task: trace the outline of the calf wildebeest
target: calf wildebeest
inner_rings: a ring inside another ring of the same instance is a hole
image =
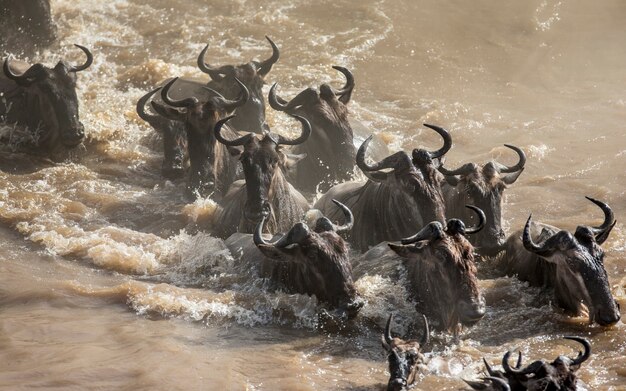
[[[56,26],[52,20],[49,0],[0,0],[0,38],[0,51],[20,53],[28,57],[35,49],[45,47],[51,44],[56,38]]]
[[[263,216],[268,216],[268,229],[272,232],[285,232],[295,223],[300,220],[309,207],[307,200],[285,179],[285,171],[290,162],[288,156],[281,151],[283,145],[297,145],[306,141],[311,134],[311,126],[305,118],[298,116],[292,116],[302,123],[302,132],[300,136],[294,139],[289,139],[283,136],[268,132],[259,138],[256,134],[251,133],[233,140],[226,139],[222,133],[222,126],[233,117],[231,116],[217,122],[215,126],[215,138],[221,143],[231,148],[243,147],[239,159],[243,167],[245,181],[239,181],[235,182],[224,198],[221,209],[216,214],[215,234],[224,238],[235,232],[252,232]]]
[[[355,215],[356,223],[349,237],[350,243],[356,248],[362,250],[387,240],[392,240],[410,235],[416,226],[421,226],[431,221],[445,221],[445,205],[441,188],[444,177],[437,169],[436,160],[441,158],[450,148],[452,144],[451,137],[445,129],[433,125],[423,124],[441,135],[444,141],[443,147],[433,152],[420,149],[414,149],[410,158],[406,152],[401,151],[387,157],[380,162],[371,165],[365,162],[365,154],[372,135],[362,144],[357,153],[356,161],[358,166],[369,179],[366,183],[358,182],[348,182],[334,186],[315,203],[315,208],[334,219],[341,218],[331,208],[330,200],[334,198],[349,206]],[[385,169],[393,169],[388,172],[381,171]]]
[[[213,191],[218,199],[225,192],[235,179],[237,163],[227,148],[217,142],[212,131],[218,119],[230,114],[238,107],[242,106],[248,99],[249,95],[247,88],[240,82],[241,95],[235,100],[226,99],[216,91],[203,87],[211,94],[207,99],[201,100],[194,96],[179,100],[172,99],[169,95],[169,90],[178,78],[174,78],[161,89],[161,98],[165,104],[161,104],[152,99],[151,105],[161,115],[172,120],[183,122],[188,143],[190,166],[188,189],[193,198],[197,195],[206,196]],[[224,131],[231,136],[240,136],[236,131],[227,126]],[[157,93],[158,89],[151,93]]]
[[[170,87],[170,96],[175,99],[181,99],[192,96],[204,101],[207,97],[207,92],[203,87],[209,87],[229,99],[237,99],[240,89],[237,79],[244,84],[249,92],[249,98],[243,105],[234,109],[237,116],[230,124],[236,129],[260,133],[268,128],[265,122],[265,103],[262,91],[265,77],[279,58],[280,54],[278,48],[270,38],[266,37],[272,48],[272,54],[268,59],[261,61],[251,61],[245,64],[214,67],[205,62],[208,45],[203,49],[198,57],[197,62],[199,69],[210,76],[211,80],[207,83],[199,80],[180,78]],[[180,122],[173,121],[147,112],[145,106],[153,95],[149,93],[139,100],[137,104],[137,113],[156,130],[163,135],[164,159],[162,167],[162,175],[167,178],[174,179],[179,178],[184,174],[187,151],[187,143],[184,127]],[[163,103],[158,95],[153,98],[158,103]],[[169,79],[160,84],[164,85],[172,80]]]
[[[513,166],[508,167],[496,162],[489,162],[482,166],[472,163],[468,163],[455,170],[448,170],[440,165],[439,170],[446,176],[446,183],[442,186],[446,203],[446,216],[458,218],[468,221],[472,216],[464,206],[469,203],[475,205],[485,212],[487,219],[486,227],[478,234],[471,237],[470,241],[481,255],[490,256],[496,255],[502,248],[506,238],[502,225],[502,199],[503,193],[507,186],[515,182],[524,169],[526,158],[523,150],[511,145],[504,145],[516,152],[519,157],[518,163]]]
[[[312,135],[308,141],[294,148],[294,153],[299,154],[306,153],[307,157],[296,167],[294,175],[290,176],[290,182],[299,189],[311,193],[317,190],[325,191],[334,184],[350,179],[353,172],[356,151],[353,142],[354,134],[348,118],[347,106],[354,86],[354,79],[351,73],[345,68],[338,66],[332,66],[346,76],[346,83],[341,89],[336,91],[327,84],[322,84],[319,88],[319,93],[313,88],[307,88],[288,102],[276,95],[276,82],[270,90],[268,101],[273,109],[286,112],[293,115],[300,115],[309,119],[312,125]]]
[[[577,316],[585,313],[585,306],[591,322],[596,322],[603,326],[608,326],[620,321],[620,306],[612,296],[607,273],[604,267],[604,251],[600,246],[608,237],[616,222],[611,208],[605,203],[585,197],[603,210],[605,218],[603,224],[598,227],[578,226],[574,234],[545,224],[531,222],[531,217],[529,217],[522,233],[518,232],[510,237],[505,244],[505,254],[498,266],[508,275],[517,275],[520,280],[527,281],[534,286],[542,286],[553,290],[556,304],[563,309],[567,314]]]
[[[577,378],[575,372],[579,369],[581,364],[589,358],[591,353],[591,347],[588,341],[583,338],[570,336],[566,336],[565,339],[576,341],[583,345],[584,352],[579,352],[578,356],[574,359],[562,355],[556,358],[552,363],[548,363],[542,360],[533,362],[525,368],[522,368],[522,356],[520,351],[516,367],[511,367],[509,361],[511,353],[510,351],[505,354],[502,361],[502,366],[505,371],[495,370],[484,360],[490,378],[495,378],[506,382],[509,388],[502,387],[502,383],[497,387],[489,388],[486,384],[472,381],[466,381],[474,390],[486,390],[537,391],[576,391]]]
[[[407,272],[407,288],[416,303],[416,310],[428,317],[438,329],[451,331],[458,333],[460,325],[473,325],[485,315],[485,301],[478,287],[477,271],[474,259],[474,248],[464,236],[478,232],[485,226],[485,216],[479,208],[467,205],[478,214],[478,222],[476,226],[468,227],[459,219],[449,219],[444,227],[438,220],[427,224],[416,234],[401,241],[401,245],[386,242],[374,247],[359,258],[356,262],[403,264]]]
[[[257,270],[260,277],[269,279],[275,288],[292,293],[315,295],[318,301],[326,306],[329,311],[322,312],[338,320],[354,318],[364,303],[358,294],[354,285],[349,257],[349,247],[339,234],[350,229],[353,223],[353,217],[347,206],[335,201],[336,205],[345,216],[346,223],[340,226],[332,223],[327,217],[318,218],[312,231],[304,223],[298,222],[285,234],[276,238],[270,243],[263,238],[262,231],[266,218],[265,214],[255,229],[253,236],[238,233],[226,239],[226,244],[234,255],[241,254],[241,264],[244,268]]]
[[[386,324],[385,330],[381,337],[382,346],[388,354],[388,360],[390,377],[387,387],[387,391],[399,391],[404,390],[409,386],[415,382],[417,373],[421,365],[423,365],[425,360],[422,351],[424,347],[429,341],[429,328],[427,318],[423,316],[424,324],[424,328],[423,335],[420,341],[414,340],[406,340],[396,337],[392,337],[391,330],[392,314],[390,314]]]
[[[41,152],[52,153],[61,148],[73,148],[82,142],[84,137],[84,126],[79,120],[79,104],[76,92],[76,73],[85,70],[92,64],[93,56],[87,48],[79,45],[75,45],[83,51],[87,57],[86,61],[83,65],[73,66],[62,60],[53,68],[49,68],[40,63],[31,66],[21,61],[13,61],[10,56],[5,59],[3,67],[3,76],[0,76],[0,93],[3,98],[0,107],[0,114],[7,123],[15,124],[26,127],[32,135],[34,147]]]

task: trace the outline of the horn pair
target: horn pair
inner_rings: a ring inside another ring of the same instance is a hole
[[[10,67],[10,61],[12,60],[12,56],[8,56],[4,61],[3,68],[4,73],[8,78],[17,82],[22,85],[27,85],[42,75],[45,68],[42,64],[36,64],[32,66],[21,75],[13,73]],[[81,45],[75,44],[75,46],[82,50],[86,54],[87,58],[84,64],[76,66],[70,66],[67,71],[70,72],[80,72],[90,67],[93,62],[93,55],[87,48]]]
[[[226,77],[228,70],[233,67],[226,66],[218,67],[213,67],[205,62],[205,57],[209,46],[208,43],[198,56],[197,63],[200,70],[210,76],[212,80],[221,81]],[[268,36],[264,36],[272,48],[272,53],[271,57],[263,61],[259,62],[254,61],[257,72],[262,75],[266,75],[271,69],[274,64],[278,61],[280,54],[278,47],[275,44]]]
[[[544,364],[543,362],[539,361],[534,362],[524,369],[521,369],[521,353],[520,351],[517,368],[512,368],[509,363],[509,358],[512,352],[508,351],[504,356],[502,360],[502,365],[505,373],[516,375],[525,375],[537,372]],[[585,339],[580,337],[570,336],[565,336],[564,339],[572,340],[578,342],[583,345],[584,352],[579,352],[578,356],[574,359],[571,359],[571,366],[579,365],[586,361],[591,356],[591,344]]]
[[[496,170],[501,174],[512,174],[503,177],[503,181],[508,184],[513,183],[517,178],[520,172],[524,169],[526,161],[525,153],[519,148],[515,146],[507,144],[504,144],[504,146],[513,150],[518,154],[518,162],[514,165],[509,167],[498,163],[496,165]],[[439,171],[443,174],[449,177],[468,175],[474,171],[477,165],[470,163],[468,163],[454,170],[449,170],[443,167],[443,165],[439,166]]]
[[[603,244],[608,237],[616,222],[614,214],[609,206],[602,202],[589,197],[584,197],[600,207],[604,213],[605,220],[599,227],[590,227],[590,229],[595,236],[596,243],[599,245]],[[548,254],[555,250],[551,240],[547,239],[542,245],[534,244],[530,231],[532,215],[531,213],[524,228],[523,235],[522,237],[524,246],[527,250],[540,255],[543,254]]]
[[[392,340],[393,338],[391,334],[391,324],[393,316],[391,312],[386,323],[385,331],[382,335],[382,342],[385,349],[389,351],[391,347]],[[419,343],[421,348],[422,348],[429,343],[429,325],[426,316],[422,314],[424,324],[422,337]]]
[[[312,100],[317,98],[317,93],[310,89],[306,89],[298,94],[289,102],[276,95],[277,83],[274,83],[271,88],[268,97],[268,102],[273,109],[279,111],[287,111],[308,103],[313,103]],[[332,90],[335,95],[339,97],[350,95],[354,87],[354,78],[351,72],[346,68],[339,66],[332,66],[346,77],[346,84],[339,90]]]
[[[486,218],[484,212],[479,208],[472,205],[466,205],[466,207],[476,212],[479,220],[476,226],[469,227],[465,227],[465,225],[461,220],[453,219],[448,220],[447,226],[445,230],[440,222],[437,221],[429,223],[414,235],[408,238],[401,239],[401,244],[405,245],[425,240],[430,240],[443,237],[444,231],[450,235],[457,234],[467,235],[468,234],[474,234],[482,230],[486,223]]]
[[[271,135],[272,139],[275,140],[277,145],[296,145],[301,144],[308,139],[312,131],[310,123],[306,118],[296,115],[292,115],[292,117],[297,119],[302,125],[302,132],[300,136],[294,139],[289,139],[281,135]],[[217,140],[225,145],[233,147],[236,146],[240,146],[246,144],[254,134],[250,133],[234,140],[226,140],[221,134],[222,126],[228,122],[231,119],[235,117],[235,115],[231,115],[218,121],[215,126],[214,129],[215,136]]]
[[[268,242],[263,239],[262,234],[263,227],[266,221],[267,215],[263,215],[260,223],[256,227],[253,237],[255,245],[266,245],[278,248],[283,248],[293,244],[298,244],[309,235],[309,229],[304,223],[298,223],[285,235],[273,242]],[[333,199],[332,201],[343,211],[346,218],[346,224],[339,226],[331,223],[333,228],[337,232],[341,232],[349,230],[352,228],[354,221],[353,215],[349,208],[340,202]]]
[[[231,100],[227,99],[217,91],[208,87],[202,87],[206,90],[212,93],[216,98],[220,107],[229,112],[245,104],[249,98],[249,92],[245,85],[239,80],[235,78],[236,83],[238,84],[241,90],[240,96],[235,100]],[[171,80],[165,85],[161,91],[161,97],[164,102],[172,107],[181,108],[188,108],[197,105],[199,102],[198,98],[194,97],[190,97],[179,100],[172,99],[169,95],[169,91],[179,78],[177,77]]]

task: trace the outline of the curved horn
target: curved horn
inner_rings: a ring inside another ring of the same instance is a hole
[[[309,234],[308,227],[302,223],[297,223],[291,228],[289,232],[274,242],[267,242],[262,237],[262,229],[268,215],[263,215],[261,221],[257,225],[253,237],[254,244],[258,246],[261,245],[271,246],[277,248],[284,248],[292,244],[298,244],[305,236]]]
[[[467,163],[462,166],[461,167],[454,170],[447,170],[447,169],[443,167],[443,164],[439,166],[438,170],[443,174],[447,176],[466,175],[470,174],[471,173],[476,169],[476,165],[472,163]]]
[[[385,331],[384,332],[382,336],[383,337],[383,341],[385,342],[388,349],[391,347],[392,340],[391,331],[391,324],[393,316],[393,312],[392,314],[391,312],[386,323]]]
[[[487,372],[490,376],[494,376],[497,374],[490,365],[484,357],[483,358],[483,362],[487,370]]]
[[[242,145],[246,144],[251,137],[253,137],[252,133],[247,134],[234,140],[228,140],[224,138],[221,134],[221,130],[223,125],[231,119],[235,117],[235,115],[231,115],[218,121],[215,125],[214,130],[214,134],[216,139],[221,143],[227,146],[233,147]]]
[[[504,146],[513,150],[518,154],[519,159],[518,163],[513,166],[509,167],[504,166],[504,168],[501,168],[500,171],[502,173],[511,173],[519,171],[523,169],[525,165],[526,159],[525,153],[519,148],[515,146],[507,144],[504,144]]]
[[[279,60],[280,56],[280,52],[278,48],[272,40],[267,36],[265,36],[266,40],[268,41],[272,48],[272,53],[271,57],[261,62],[258,66],[257,72],[263,76],[267,74],[271,69],[274,64]]]
[[[423,314],[422,313],[424,324],[424,330],[423,328],[424,333],[421,340],[420,341],[420,348],[422,348],[427,344],[429,343],[429,338],[430,334],[428,321],[425,315]]]
[[[338,226],[334,225],[334,232],[343,232],[348,231],[353,228],[354,221],[354,217],[351,211],[347,206],[340,202],[335,199],[332,199],[332,202],[340,208],[343,212],[346,218],[344,225]]]
[[[180,100],[174,100],[169,97],[169,91],[172,86],[179,78],[177,77],[168,82],[161,91],[161,97],[164,102],[169,105],[173,107],[186,108],[193,106],[199,103],[197,97],[191,97]]]
[[[401,239],[401,244],[405,245],[413,243],[424,240],[429,240],[435,238],[439,238],[442,236],[443,228],[440,222],[435,221],[430,223],[421,229],[419,232],[412,236],[407,238]]]
[[[305,118],[301,116],[297,115],[290,115],[299,121],[302,125],[302,132],[300,136],[294,139],[288,139],[282,135],[278,135],[278,145],[298,145],[304,143],[309,137],[311,133],[312,129],[309,121]]]
[[[136,105],[136,111],[140,118],[147,122],[150,122],[157,119],[161,118],[161,116],[157,115],[150,114],[145,111],[145,105],[149,102],[152,97],[160,88],[160,87],[149,92],[143,96],[139,99]]]
[[[208,74],[212,80],[218,81],[222,81],[225,77],[223,70],[223,67],[217,68],[211,66],[205,62],[205,56],[209,46],[208,43],[200,53],[197,59],[197,65],[200,70],[204,73]]]
[[[444,145],[438,150],[428,153],[432,159],[439,158],[446,154],[450,149],[452,145],[452,140],[449,132],[442,128],[438,126],[427,124],[422,124],[425,126],[434,130],[439,134],[440,134],[444,141]]]
[[[572,360],[572,365],[579,365],[586,361],[590,357],[591,353],[591,346],[589,342],[585,339],[580,337],[572,336],[563,336],[564,339],[572,340],[578,342],[584,346],[584,352],[580,352],[577,358]]]
[[[270,89],[268,96],[268,101],[270,105],[274,110],[279,111],[285,111],[289,108],[287,103],[281,98],[277,97],[276,92],[277,83],[274,83]]]
[[[68,70],[68,72],[79,72],[84,70],[90,67],[93,62],[93,56],[91,52],[85,47],[81,45],[75,44],[73,45],[77,47],[83,51],[87,57],[86,61],[84,64],[77,66],[71,66]]]
[[[584,197],[600,207],[604,213],[605,218],[603,223],[597,227],[591,227],[591,231],[596,235],[596,240],[600,245],[607,239],[609,234],[616,222],[613,211],[611,209],[608,205],[600,201],[594,199],[590,197]]]
[[[530,214],[528,219],[525,225],[522,238],[524,247],[529,251],[535,253],[540,253],[544,252],[544,248],[535,244],[532,239],[530,232],[530,228],[531,224],[532,214]]]
[[[365,162],[365,156],[367,148],[373,137],[371,134],[362,144],[359,148],[357,152],[356,159],[357,166],[364,172],[377,171],[384,169],[390,168],[394,168],[397,159],[392,159],[395,155],[395,154],[388,157],[384,159],[380,162],[370,165]]]
[[[23,86],[31,84],[35,80],[30,80],[36,78],[43,74],[44,67],[40,64],[36,64],[32,66],[21,75],[15,74],[10,68],[9,62],[13,59],[10,54],[5,60],[3,66],[3,70],[6,77],[14,81]]]
[[[345,77],[346,78],[346,82],[344,86],[339,90],[335,91],[335,95],[339,96],[343,95],[352,91],[355,85],[354,78],[351,72],[346,68],[339,66],[334,65],[336,66],[332,66],[332,68],[337,70],[342,73]]]
[[[506,374],[523,375],[534,373],[540,369],[543,364],[541,361],[536,361],[528,366],[528,367],[524,369],[520,369],[519,367],[511,368],[509,362],[509,358],[512,352],[508,351],[504,356],[502,360],[502,366]],[[521,357],[518,360],[518,364],[520,363]]]
[[[471,205],[466,205],[466,208],[468,208],[474,211],[478,216],[479,221],[478,222],[475,226],[471,227],[467,227],[465,230],[465,234],[474,234],[482,230],[484,227],[486,223],[486,218],[484,212],[479,208],[475,206]]]

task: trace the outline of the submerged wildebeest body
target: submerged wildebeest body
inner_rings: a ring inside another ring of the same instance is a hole
[[[370,165],[365,162],[365,155],[371,136],[359,148],[356,160],[359,167],[370,179],[366,182],[348,182],[334,186],[315,204],[315,208],[334,219],[341,219],[331,208],[330,199],[336,199],[350,207],[355,215],[355,226],[348,239],[353,247],[362,250],[387,240],[392,240],[412,234],[416,227],[422,226],[431,221],[445,221],[445,205],[441,188],[444,177],[437,169],[436,160],[441,158],[450,148],[452,144],[450,136],[445,129],[432,125],[424,124],[440,134],[444,140],[442,149],[432,152],[414,148],[411,158],[407,153],[401,151],[387,157],[380,162]],[[380,171],[385,169],[393,169],[388,172]]]
[[[468,227],[459,219],[449,219],[445,227],[438,221],[430,222],[416,234],[401,241],[401,245],[386,242],[374,247],[356,260],[355,264],[385,263],[403,265],[406,270],[407,289],[415,302],[417,311],[425,315],[439,330],[450,330],[456,333],[460,324],[470,326],[480,320],[485,315],[485,301],[478,288],[477,271],[474,258],[474,248],[464,236],[480,231],[485,224],[485,217],[480,209],[467,205],[479,215],[477,226]]]
[[[575,359],[562,355],[558,357],[551,363],[541,360],[534,362],[522,369],[522,355],[519,351],[516,367],[511,367],[509,361],[511,351],[507,352],[504,356],[502,362],[503,371],[495,370],[484,360],[485,365],[490,379],[500,379],[492,385],[484,383],[472,381],[465,382],[476,390],[498,391],[502,390],[521,391],[577,391],[577,377],[575,373],[580,367],[591,355],[591,346],[585,338],[566,336],[565,339],[576,341],[583,345],[584,351],[579,353]]]
[[[215,127],[215,138],[222,144],[230,148],[244,148],[239,157],[243,170],[245,181],[236,181],[224,198],[215,218],[214,233],[221,237],[226,237],[235,232],[252,233],[262,217],[267,216],[269,232],[284,232],[300,220],[309,207],[308,201],[285,179],[285,172],[290,162],[288,157],[282,150],[282,146],[297,145],[306,141],[310,135],[311,129],[309,122],[303,117],[293,116],[302,123],[302,134],[294,140],[269,132],[259,137],[252,132],[235,140],[224,138],[223,125],[233,117],[218,121]]]
[[[553,290],[556,304],[568,314],[576,316],[586,313],[583,307],[587,308],[590,321],[605,326],[611,325],[619,321],[620,317],[619,305],[612,296],[607,273],[604,267],[604,252],[600,246],[608,237],[616,222],[612,210],[605,203],[586,197],[603,210],[605,218],[603,223],[600,227],[578,226],[574,234],[540,223],[532,223],[530,216],[522,232],[517,232],[508,239],[505,245],[505,255],[497,266],[508,275],[514,275],[534,286],[540,286]]]
[[[257,226],[254,235],[236,233],[227,239],[226,244],[232,253],[240,259],[240,267],[244,270],[255,270],[259,277],[268,279],[272,283],[273,289],[280,289],[290,293],[296,293],[316,296],[317,300],[330,310],[329,314],[338,320],[355,317],[363,304],[354,285],[349,257],[349,246],[338,234],[351,229],[353,218],[349,209],[336,201],[337,206],[346,216],[346,224],[338,227],[325,217],[318,218],[312,231],[303,222],[295,223],[285,235],[280,235],[272,242],[268,242],[263,238],[262,233],[265,215]]]
[[[446,182],[442,186],[446,204],[446,216],[450,218],[457,218],[467,221],[472,218],[471,213],[465,207],[466,203],[475,205],[485,212],[487,219],[486,227],[479,233],[471,237],[470,241],[481,255],[488,256],[493,256],[501,250],[506,238],[502,225],[502,201],[503,193],[507,186],[515,182],[524,169],[526,157],[522,150],[512,145],[504,145],[518,153],[519,161],[514,166],[508,167],[496,162],[489,162],[482,166],[472,163],[468,163],[455,170],[448,170],[440,165],[439,170],[446,176]]]
[[[268,100],[272,109],[306,117],[312,123],[312,135],[308,141],[294,148],[293,152],[297,154],[306,154],[306,158],[295,168],[294,174],[290,176],[290,182],[299,189],[311,193],[317,190],[325,191],[334,184],[348,180],[352,177],[356,151],[353,142],[354,136],[352,128],[348,119],[348,111],[347,107],[354,87],[354,79],[351,73],[345,68],[337,66],[332,67],[345,75],[346,81],[344,87],[337,91],[327,84],[322,84],[318,91],[313,88],[309,88],[301,92],[289,102],[276,95],[276,83],[270,90]]]
[[[0,0],[0,52],[8,52],[21,54],[25,56],[29,56],[37,49],[46,47],[52,43],[57,37],[56,30],[56,26],[52,19],[49,0]]]
[[[429,328],[427,319],[424,315],[424,327],[422,337],[420,341],[414,340],[406,340],[396,337],[392,337],[391,330],[392,314],[390,314],[386,324],[385,330],[381,337],[382,345],[388,355],[388,361],[390,377],[387,387],[387,391],[399,391],[404,390],[415,382],[417,374],[421,366],[425,364],[425,359],[422,353],[424,346],[429,343]]]
[[[190,97],[195,97],[202,102],[210,97],[204,87],[208,87],[230,100],[236,99],[241,91],[237,80],[244,84],[249,92],[249,99],[241,106],[236,108],[235,113],[237,117],[229,124],[235,129],[260,133],[268,128],[265,122],[265,103],[262,91],[265,77],[279,58],[280,54],[278,49],[271,39],[267,38],[272,48],[272,55],[264,61],[251,61],[245,64],[214,67],[205,62],[208,45],[203,49],[198,57],[197,62],[199,69],[210,76],[211,80],[207,83],[193,79],[180,78],[171,86],[170,93],[173,99],[178,100]],[[176,179],[184,175],[187,155],[187,140],[185,136],[185,128],[180,122],[148,113],[145,108],[152,95],[149,93],[140,99],[137,105],[137,111],[140,117],[150,124],[153,128],[163,135],[164,160],[162,167],[162,175],[167,178]],[[160,104],[164,103],[158,94],[153,99]],[[168,79],[160,85],[165,85],[172,80]]]
[[[83,65],[73,66],[64,61],[60,61],[54,68],[49,68],[40,63],[31,66],[23,62],[12,60],[10,56],[5,59],[3,66],[3,75],[0,75],[0,92],[3,98],[0,104],[0,116],[7,123],[26,127],[32,136],[32,146],[40,152],[52,154],[61,149],[73,148],[82,142],[84,138],[84,127],[79,118],[79,105],[76,89],[77,73],[86,69],[93,63],[93,57],[88,49],[79,45],[75,45],[83,51],[87,57],[86,61]]]
[[[233,158],[232,153],[236,153],[217,142],[212,131],[211,131],[219,119],[232,113],[236,108],[241,106],[248,100],[249,94],[245,86],[240,82],[241,93],[237,100],[228,100],[215,91],[203,86],[210,95],[201,100],[194,96],[178,100],[171,99],[168,92],[178,79],[174,79],[161,89],[161,98],[165,104],[161,104],[154,100],[150,103],[159,114],[172,120],[179,121],[184,124],[188,146],[190,165],[188,185],[188,189],[191,196],[207,196],[214,193],[218,199],[223,195],[234,181],[237,173],[237,161]],[[238,137],[239,133],[227,126],[223,131],[231,136]],[[154,95],[159,89],[150,92]]]

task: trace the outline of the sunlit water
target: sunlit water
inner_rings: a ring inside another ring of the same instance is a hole
[[[352,118],[361,122],[372,132],[384,134],[392,149],[441,145],[437,135],[420,125],[426,121],[449,129],[455,143],[447,158],[447,167],[493,159],[510,165],[517,158],[503,144],[519,145],[529,155],[525,172],[507,191],[504,215],[508,232],[521,228],[531,210],[535,219],[568,229],[601,221],[601,212],[584,198],[585,194],[609,203],[619,222],[605,246],[606,264],[615,297],[626,308],[625,170],[626,164],[626,57],[624,27],[626,5],[617,0],[594,3],[555,1],[495,2],[331,1],[204,1],[52,0],[53,15],[59,26],[59,42],[33,59],[51,64],[62,58],[81,63],[83,56],[72,44],[89,46],[96,56],[92,67],[78,75],[81,118],[87,132],[87,143],[61,164],[6,151],[1,158],[22,170],[0,172],[0,312],[0,387],[7,389],[31,388],[68,389],[292,390],[381,389],[388,379],[386,359],[379,341],[381,328],[390,310],[396,314],[396,332],[409,338],[417,317],[404,289],[378,273],[360,276],[356,286],[367,303],[352,327],[338,334],[317,330],[316,300],[305,296],[266,292],[263,282],[239,270],[224,244],[200,229],[216,208],[211,198],[189,203],[183,195],[184,182],[172,183],[160,178],[161,150],[159,136],[134,114],[135,101],[163,78],[180,75],[207,79],[195,66],[196,55],[209,42],[208,59],[213,64],[242,63],[271,54],[263,35],[269,35],[281,49],[281,58],[265,81],[280,83],[282,96],[291,97],[304,88],[330,82],[339,87],[344,82],[331,65],[341,65],[353,70],[357,84],[350,107]],[[588,390],[626,390],[626,339],[622,322],[609,329],[588,325],[584,318],[568,318],[536,298],[540,291],[511,278],[481,279],[488,306],[487,316],[457,340],[437,332],[428,368],[415,387],[426,390],[456,390],[464,387],[460,378],[475,379],[482,375],[481,356],[496,364],[507,349],[520,348],[528,360],[576,354],[578,347],[559,338],[574,333],[591,339],[594,354],[578,373]],[[268,110],[268,121],[275,131],[289,132],[296,128],[285,115]]]

